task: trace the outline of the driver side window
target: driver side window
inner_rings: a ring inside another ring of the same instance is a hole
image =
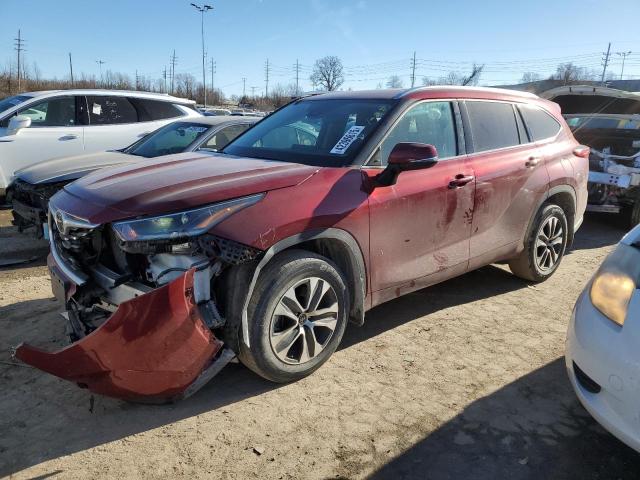
[[[430,144],[435,146],[441,159],[457,156],[457,145],[455,124],[451,102],[424,102],[410,108],[395,125],[369,162],[368,166],[386,166],[389,155],[396,144],[404,142]]]
[[[69,96],[63,97],[53,98],[28,107],[18,112],[18,115],[26,116],[31,118],[31,127],[57,127],[72,126],[76,124],[76,108],[75,97]]]

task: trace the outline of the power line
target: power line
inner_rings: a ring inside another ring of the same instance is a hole
[[[296,89],[295,92],[297,96],[299,92],[299,81],[300,65],[298,59],[296,59],[295,68]]]

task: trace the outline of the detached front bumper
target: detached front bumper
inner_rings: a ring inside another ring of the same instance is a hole
[[[16,349],[15,356],[23,362],[99,394],[133,401],[162,402],[179,399],[191,395],[215,375],[234,355],[230,349],[225,348],[204,323],[195,300],[194,287],[195,269],[191,269],[166,285],[121,303],[113,314],[98,328],[78,341],[56,352],[51,353],[23,343]],[[75,292],[76,286],[69,278],[65,278],[50,256],[49,263],[56,296],[65,303]]]

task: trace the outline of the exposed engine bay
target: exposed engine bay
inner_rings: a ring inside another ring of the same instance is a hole
[[[52,209],[49,216],[51,256],[48,262],[55,296],[65,304],[68,329],[71,345],[60,351],[51,353],[23,344],[16,349],[16,357],[27,363],[98,393],[129,400],[159,402],[183,398],[194,393],[235,356],[235,352],[222,342],[226,320],[221,313],[217,296],[222,276],[232,267],[250,262],[260,255],[260,250],[206,233],[198,236],[144,241],[124,241],[114,232],[113,225],[95,225]]]

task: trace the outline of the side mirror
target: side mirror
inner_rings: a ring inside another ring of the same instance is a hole
[[[432,144],[412,143],[397,143],[389,155],[387,166],[376,178],[376,186],[390,186],[396,183],[398,175],[403,171],[423,169],[432,167],[438,163],[438,156],[437,149]]]
[[[31,126],[32,121],[30,117],[23,115],[19,115],[12,117],[9,121],[7,132],[7,135],[13,135],[19,133],[20,130]]]

